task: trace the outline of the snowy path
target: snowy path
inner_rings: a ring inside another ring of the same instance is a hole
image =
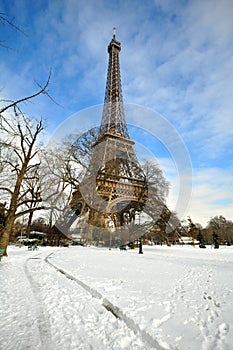
[[[52,349],[52,339],[50,331],[50,327],[48,315],[46,311],[45,306],[43,303],[43,297],[40,284],[35,277],[35,271],[32,267],[38,266],[38,260],[40,260],[40,253],[35,256],[27,259],[24,264],[24,270],[30,284],[30,287],[32,291],[34,299],[32,302],[32,306],[35,310],[36,320],[37,325],[39,334],[39,342],[41,345],[40,347],[43,349]],[[27,334],[26,337],[27,339]]]

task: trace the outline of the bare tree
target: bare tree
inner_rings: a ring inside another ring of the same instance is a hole
[[[2,199],[7,203],[5,224],[0,239],[0,246],[7,247],[10,234],[15,220],[24,215],[29,215],[27,231],[29,233],[34,211],[50,209],[50,226],[52,226],[52,216],[54,220],[58,213],[62,213],[70,200],[72,192],[79,180],[80,171],[77,171],[77,160],[70,151],[70,146],[64,145],[57,145],[53,148],[44,146],[38,142],[38,136],[42,133],[44,126],[42,121],[35,123],[29,118],[25,117],[22,113],[15,113],[14,117],[10,120],[3,118],[2,130],[4,135],[4,145],[1,159],[2,171],[0,185],[0,194]]]
[[[46,147],[46,154],[43,158],[43,162],[47,172],[44,178],[47,183],[50,184],[48,192],[50,195],[46,198],[47,206],[50,202],[50,211],[49,216],[50,226],[56,222],[64,222],[71,212],[70,203],[73,192],[77,189],[85,174],[86,168],[88,165],[88,158],[91,151],[91,143],[88,136],[86,135],[79,136],[77,132],[76,134],[70,135],[65,139],[58,143],[53,143]],[[66,227],[67,231],[68,227]]]
[[[19,217],[28,213],[34,210],[34,203],[40,202],[40,194],[34,187],[32,190],[31,181],[35,181],[37,175],[37,171],[40,164],[37,158],[38,149],[36,147],[36,143],[39,135],[44,128],[42,120],[34,124],[31,119],[19,114],[14,110],[14,118],[7,118],[1,114],[2,122],[2,130],[4,138],[5,147],[2,148],[1,161],[2,168],[1,175],[0,189],[1,197],[5,199],[8,204],[4,228],[1,233],[0,240],[0,246],[6,249],[9,241],[9,237],[15,220]]]
[[[157,194],[160,199],[160,200],[164,202],[168,194],[169,190],[169,183],[164,176],[162,171],[158,163],[154,161],[152,161],[146,160],[142,162],[142,167],[146,176],[149,186],[150,186],[156,189]]]
[[[212,229],[218,230],[224,227],[225,225],[226,227],[227,222],[226,218],[221,215],[220,216],[216,216],[211,218],[209,221],[208,226],[214,228]]]
[[[220,243],[223,244],[227,244],[229,245],[233,243],[233,223],[231,220],[227,220],[224,216],[220,215],[218,216],[212,217],[209,221],[207,226],[207,230],[211,233],[211,237],[213,234],[217,234],[219,238]]]
[[[62,214],[67,205],[68,205],[71,198],[72,192],[77,182],[74,171],[70,164],[70,156],[66,146],[63,143],[50,146],[48,145],[41,156],[40,177],[42,192],[42,197],[46,207],[46,208],[50,210],[43,215],[47,216],[50,227],[52,227],[56,221]]]
[[[38,208],[37,203],[41,201],[40,193],[32,183],[37,178],[38,170],[40,166],[40,162],[38,158],[38,150],[36,146],[38,139],[44,128],[43,121],[34,122],[23,114],[20,107],[22,103],[24,103],[42,94],[49,96],[47,90],[50,81],[51,71],[44,86],[37,84],[39,88],[37,92],[16,101],[8,100],[0,101],[5,104],[0,110],[0,130],[1,134],[0,149],[0,171],[1,175],[0,186],[1,202],[5,201],[8,205],[6,212],[4,227],[1,224],[0,233],[0,247],[5,247],[5,256],[11,230],[15,220],[20,216],[31,212]]]

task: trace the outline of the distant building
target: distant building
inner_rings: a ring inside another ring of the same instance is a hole
[[[29,235],[29,238],[32,239],[40,239],[38,240],[42,241],[46,240],[47,234],[42,232],[36,231],[31,231]]]
[[[179,244],[194,245],[198,245],[200,242],[197,240],[191,237],[185,236],[181,236],[178,241]]]

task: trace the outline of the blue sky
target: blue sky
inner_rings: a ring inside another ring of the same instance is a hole
[[[48,133],[52,134],[54,130],[70,116],[81,110],[103,103],[108,59],[107,46],[112,36],[112,27],[117,26],[117,39],[123,44],[120,58],[123,90],[125,103],[139,105],[154,111],[165,118],[180,136],[186,146],[191,159],[193,176],[192,196],[186,212],[182,214],[191,216],[195,222],[205,225],[212,216],[221,215],[233,220],[233,78],[233,26],[232,22],[233,4],[232,0],[198,0],[192,1],[160,0],[130,1],[58,0],[42,1],[16,0],[0,0],[0,12],[14,19],[14,23],[26,32],[26,36],[6,26],[1,31],[1,37],[13,50],[0,49],[0,83],[2,98],[14,99],[27,95],[36,90],[35,80],[41,84],[46,81],[51,66],[53,71],[49,91],[52,96],[62,107],[56,105],[44,96],[23,107],[26,112],[38,117],[46,117]],[[159,161],[171,184],[171,192],[167,203],[174,209],[177,193],[178,175],[173,162],[164,150],[157,142],[152,152]],[[151,118],[151,128],[156,131],[155,119]],[[143,144],[143,138],[141,133],[136,141]],[[125,116],[133,124],[134,120],[127,115]]]

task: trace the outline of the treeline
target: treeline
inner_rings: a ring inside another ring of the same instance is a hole
[[[181,223],[177,229],[177,237],[181,237],[184,236],[189,237],[194,240],[199,242],[200,246],[210,245],[214,245],[217,249],[219,245],[233,245],[233,222],[227,219],[221,215],[212,217],[204,228],[198,223],[193,223],[192,219],[188,216],[187,222]]]

